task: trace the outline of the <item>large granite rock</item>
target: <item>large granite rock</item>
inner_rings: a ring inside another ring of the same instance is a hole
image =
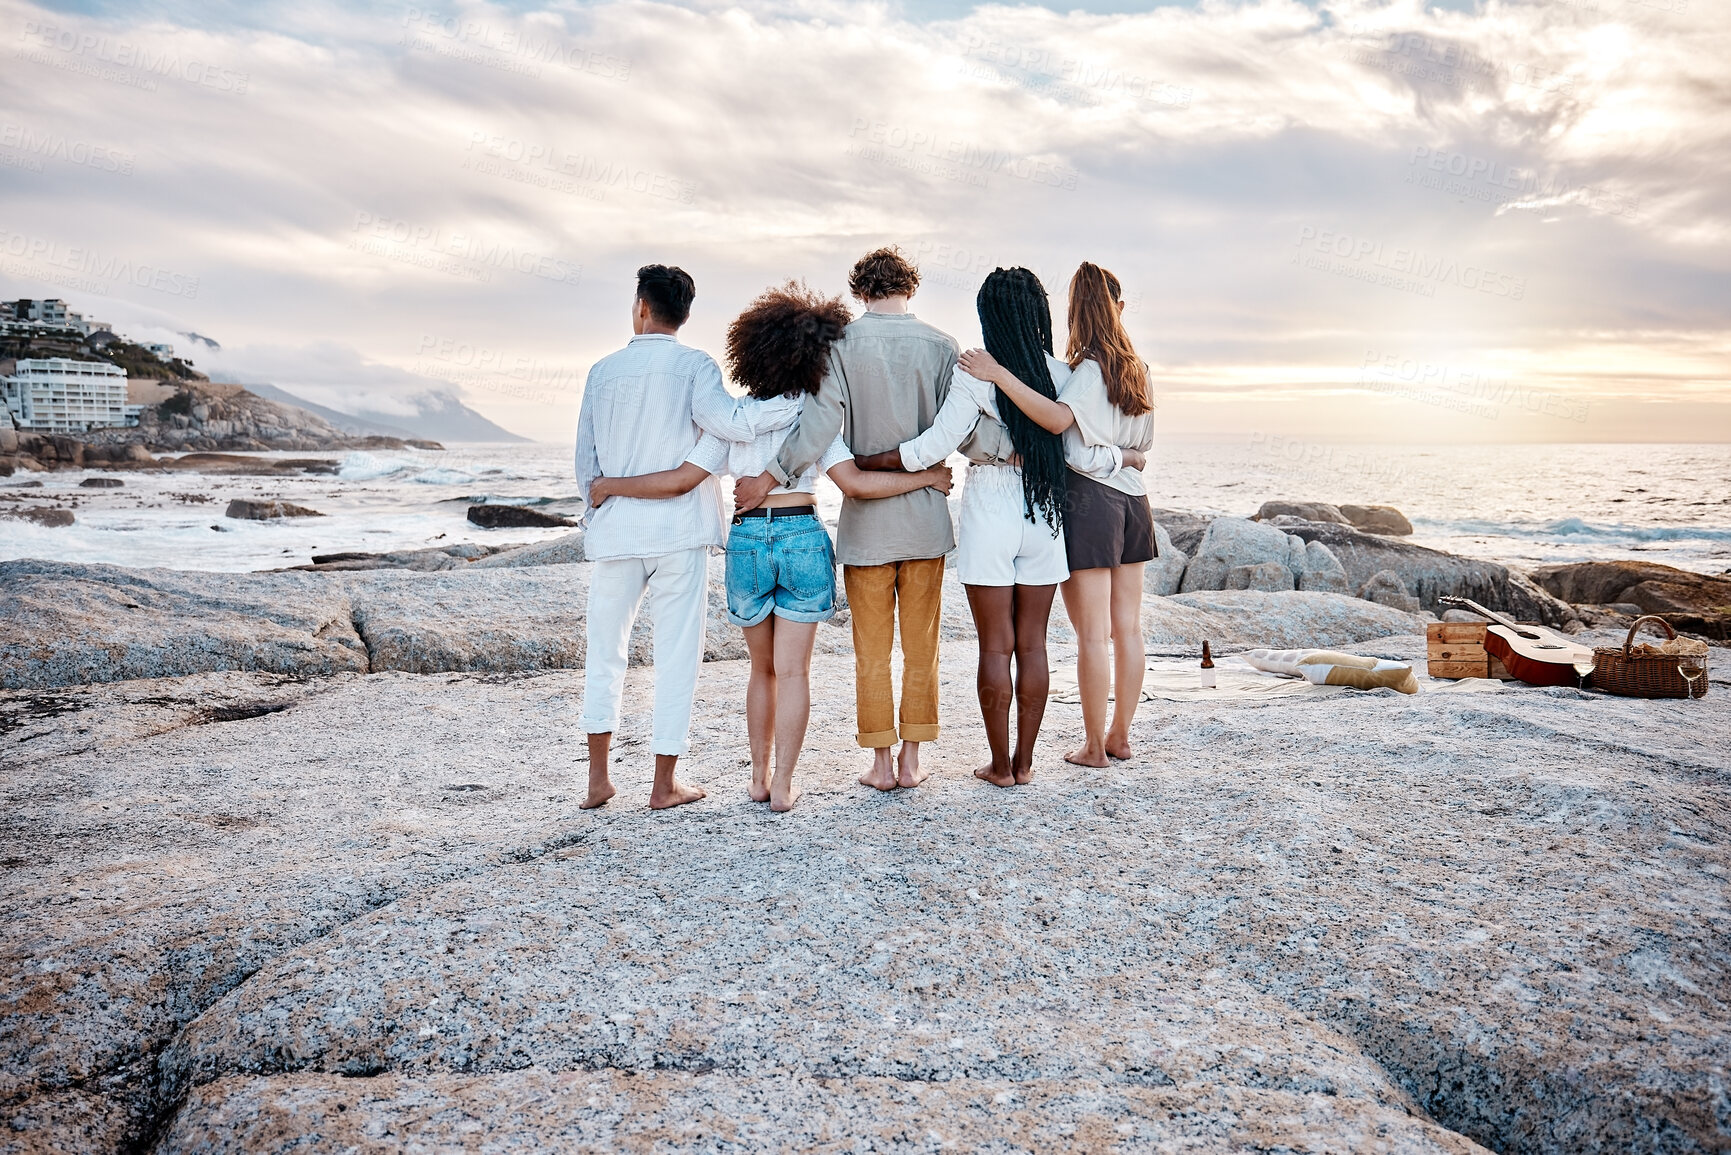
[[[1284,532],[1310,543],[1324,544],[1342,565],[1348,585],[1356,591],[1380,571],[1392,571],[1426,611],[1440,614],[1446,607],[1436,599],[1443,595],[1465,596],[1517,619],[1561,627],[1576,619],[1570,607],[1520,575],[1497,563],[1466,558],[1342,526],[1322,523],[1293,523],[1283,526]]]
[[[1049,707],[1032,787],[997,792],[971,777],[983,750],[970,650],[946,650],[941,673],[943,737],[922,751],[934,776],[922,789],[881,796],[858,787],[848,658],[818,655],[799,808],[778,817],[744,799],[744,662],[704,666],[685,775],[711,795],[672,814],[647,812],[649,679],[630,674],[611,805],[581,813],[580,674],[284,679],[241,673],[0,696],[6,917],[0,924],[0,1145],[25,1153],[461,1150],[935,1150],[1701,1152],[1729,1147],[1731,823],[1721,799],[1731,695],[1684,703],[1576,699],[1543,691],[1283,699],[1265,706],[1171,701],[1144,707],[1130,735],[1138,756],[1096,771],[1060,760],[1081,735],[1077,707]],[[1349,602],[1320,595],[1216,593],[1194,598]]]
[[[1292,516],[1308,521],[1351,524],[1340,508],[1325,502],[1267,501],[1262,504],[1254,520],[1264,521],[1283,516]]]
[[[1351,589],[1343,565],[1327,547],[1320,542],[1312,541],[1305,544],[1305,570],[1298,575],[1297,588],[1307,591],[1329,593],[1350,593]]]
[[[1417,613],[1421,608],[1419,600],[1410,593],[1399,574],[1391,570],[1382,570],[1370,577],[1358,591],[1357,597],[1408,612]]]
[[[1145,592],[1158,596],[1166,596],[1179,592],[1183,575],[1189,559],[1185,552],[1176,545],[1165,526],[1156,520],[1153,526],[1157,557],[1146,565],[1144,577]]]
[[[1338,507],[1346,522],[1366,533],[1405,536],[1413,533],[1413,528],[1409,520],[1396,507],[1385,505],[1362,506],[1349,504]]]
[[[0,688],[46,687],[181,675],[216,670],[245,670],[308,676],[369,669],[367,650],[354,625],[354,611],[346,589],[332,587],[323,575],[202,573],[165,570],[134,571],[117,567],[23,560],[0,563],[0,652]]]
[[[1183,592],[1220,589],[1305,590],[1316,592],[1345,593],[1351,589],[1342,565],[1324,544],[1307,542],[1286,532],[1286,525],[1307,524],[1290,515],[1277,515],[1277,525],[1236,518],[1217,518],[1210,522],[1185,570],[1181,588]]]
[[[1210,522],[1187,566],[1181,588],[1182,592],[1224,589],[1230,572],[1238,567],[1271,564],[1290,570],[1295,559],[1302,565],[1304,545],[1280,530],[1244,519],[1221,517]]]
[[[1721,641],[1731,640],[1731,577],[1703,575],[1656,563],[1633,561],[1610,561],[1543,567],[1532,574],[1534,582],[1563,601],[1611,607],[1622,605],[1624,614],[1632,607],[1642,613],[1663,616],[1673,627]]]
[[[275,500],[232,499],[226,508],[225,516],[232,519],[271,520],[282,518],[319,517],[325,516],[318,511],[288,502]]]
[[[1194,556],[1212,518],[1185,512],[1154,508],[1151,512],[1154,522],[1165,530],[1176,548],[1189,556]]]
[[[571,527],[577,524],[573,519],[548,513],[530,507],[504,504],[481,504],[469,506],[466,520],[480,527],[489,529],[502,528],[534,528]]]
[[[584,533],[579,531],[544,542],[527,545],[502,547],[495,552],[475,560],[473,564],[480,568],[515,568],[527,566],[575,564],[587,560],[583,547]]]
[[[76,519],[72,510],[61,507],[0,503],[0,518],[26,522],[47,528],[62,528],[73,525]]]
[[[1151,652],[1192,651],[1206,638],[1220,648],[1349,648],[1367,641],[1394,636],[1423,635],[1426,623],[1424,617],[1348,596],[1311,592],[1201,591],[1145,601],[1142,629]]]
[[[1227,590],[1255,590],[1267,592],[1276,592],[1297,589],[1294,574],[1286,565],[1274,562],[1262,562],[1232,567],[1227,573],[1223,588]]]

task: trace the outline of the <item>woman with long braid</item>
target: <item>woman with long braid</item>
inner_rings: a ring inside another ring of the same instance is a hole
[[[1078,637],[1078,676],[1085,732],[1084,746],[1065,757],[1075,764],[1104,767],[1108,757],[1130,758],[1129,730],[1140,696],[1146,659],[1140,622],[1145,563],[1157,555],[1142,471],[1153,440],[1152,404],[1147,369],[1135,351],[1120,318],[1124,306],[1119,279],[1097,265],[1084,262],[1074,275],[1069,290],[1067,366],[1071,371],[1056,399],[1037,384],[1024,384],[1017,370],[989,351],[963,353],[960,363],[968,373],[993,383],[1047,432],[1061,434],[1072,466],[1065,509],[1066,559],[1070,574],[1063,586],[1064,603]],[[1120,467],[1106,474],[1077,464],[1104,448],[1120,456]],[[1115,700],[1109,728],[1106,721],[1108,696]]]
[[[957,570],[968,596],[980,647],[977,689],[992,759],[974,774],[1000,788],[1029,783],[1033,776],[1033,750],[1048,697],[1047,625],[1057,584],[1068,578],[1062,524],[1068,474],[1064,440],[1040,427],[992,386],[958,368],[933,424],[922,434],[887,452],[855,458],[860,468],[918,470],[940,462],[958,449],[971,461],[959,521]],[[984,342],[995,363],[1012,369],[1022,388],[1053,404],[1070,368],[1052,354],[1052,324],[1047,296],[1037,277],[1025,268],[999,269],[987,277],[976,298]],[[1122,461],[1112,448],[1079,449],[1078,466],[1110,475]],[[1013,699],[1018,707],[1014,754],[1009,742],[1009,707]]]

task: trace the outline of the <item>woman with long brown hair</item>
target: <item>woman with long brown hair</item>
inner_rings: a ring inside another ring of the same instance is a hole
[[[1085,735],[1083,747],[1065,756],[1069,762],[1103,768],[1109,757],[1130,758],[1129,730],[1140,696],[1146,661],[1141,628],[1141,608],[1145,563],[1156,556],[1152,520],[1142,473],[1153,438],[1152,400],[1146,365],[1139,358],[1122,323],[1123,297],[1119,279],[1099,266],[1084,261],[1072,279],[1069,292],[1067,362],[1073,370],[1054,401],[1023,384],[982,350],[963,354],[962,366],[970,374],[998,385],[1014,403],[1048,431],[1062,434],[1071,463],[1064,516],[1066,554],[1071,576],[1061,585],[1065,606],[1078,637],[1078,676]],[[1073,461],[1091,448],[1111,447],[1121,455],[1121,468],[1103,479],[1078,470]],[[1115,700],[1108,726],[1106,701]]]

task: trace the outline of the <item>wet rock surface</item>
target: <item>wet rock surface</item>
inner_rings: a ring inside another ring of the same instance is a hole
[[[744,799],[743,662],[705,665],[686,775],[711,797],[672,813],[647,811],[649,678],[630,673],[616,769],[621,795],[601,811],[580,812],[579,673],[284,678],[232,673],[0,696],[6,858],[0,931],[0,1150],[229,1151],[517,1149],[1110,1149],[1450,1151],[1709,1151],[1731,1144],[1727,1099],[1731,712],[1723,691],[1697,702],[1583,701],[1556,691],[1145,705],[1132,732],[1137,758],[1094,771],[1058,759],[1081,735],[1077,707],[1050,706],[1034,786],[999,792],[970,777],[983,749],[968,648],[947,645],[942,669],[944,736],[924,749],[935,777],[919,790],[881,796],[857,786],[851,694],[818,692],[795,812],[779,817]],[[820,654],[813,685],[848,687],[852,661]]]
[[[232,499],[226,508],[225,516],[233,519],[266,520],[295,517],[320,517],[325,516],[318,511],[285,501],[267,500]]]
[[[62,528],[74,524],[76,518],[72,510],[66,508],[28,505],[0,504],[0,518],[30,522],[37,525],[50,528]]]
[[[550,527],[571,527],[577,524],[573,519],[524,506],[500,504],[470,505],[467,512],[467,520],[473,524],[487,529],[521,527],[545,528]]]

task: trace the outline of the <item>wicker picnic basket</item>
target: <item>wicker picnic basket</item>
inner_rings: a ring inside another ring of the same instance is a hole
[[[1708,690],[1708,646],[1703,642],[1678,638],[1672,626],[1661,617],[1648,615],[1637,619],[1632,625],[1622,647],[1596,648],[1592,684],[1597,689],[1612,694],[1642,698],[1701,698]],[[1654,623],[1663,628],[1668,637],[1664,643],[1634,645],[1635,634],[1645,623]]]

